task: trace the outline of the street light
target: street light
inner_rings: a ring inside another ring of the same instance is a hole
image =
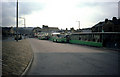
[[[16,40],[18,43],[18,0],[17,0],[16,7]]]
[[[78,28],[80,29],[80,21],[77,21],[79,24]]]
[[[24,19],[24,27],[26,27],[25,20],[25,18],[21,17],[18,18]]]

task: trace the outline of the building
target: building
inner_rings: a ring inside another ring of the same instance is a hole
[[[41,28],[39,27],[35,27],[35,29],[34,27],[32,31],[33,37],[37,37],[41,31]]]
[[[47,25],[43,25],[42,28],[38,27],[34,28],[32,31],[34,36],[37,37],[42,34],[51,34],[53,32],[58,32],[59,31],[58,27],[48,27]]]
[[[33,28],[32,32],[35,33],[41,32],[41,28],[40,27],[36,27],[34,28]]]
[[[58,27],[48,27],[47,25],[43,25],[41,31],[44,32],[49,32],[47,33],[55,32],[59,31]]]
[[[73,27],[71,28],[70,29],[71,34],[72,33],[76,32],[75,31]]]
[[[92,32],[120,32],[120,19],[118,19],[115,17],[113,17],[112,20],[105,19],[105,21],[101,22],[100,22],[92,27]]]
[[[80,32],[92,32],[91,28],[84,28],[80,30],[82,31]]]
[[[28,35],[32,33],[33,27],[18,27],[18,33],[23,35],[26,34]],[[15,26],[14,29],[15,33],[17,29]]]
[[[14,34],[15,32],[13,28],[14,27],[2,27],[2,36],[10,36]]]
[[[120,32],[120,19],[118,19],[115,17],[113,17],[112,20],[105,20],[105,22],[103,26],[104,33],[105,32]]]
[[[102,27],[104,23],[105,22],[99,22],[99,23],[93,26],[92,28],[92,32],[102,32]]]

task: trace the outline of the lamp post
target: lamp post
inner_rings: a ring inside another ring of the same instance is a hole
[[[24,19],[24,29],[26,27],[25,20],[25,18],[21,17],[18,18]]]
[[[80,29],[80,21],[77,21],[79,24],[78,28]]]
[[[18,0],[17,1],[16,7],[17,5],[16,10],[16,40],[18,43]]]

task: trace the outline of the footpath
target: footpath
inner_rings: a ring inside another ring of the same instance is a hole
[[[2,75],[5,76],[15,75],[19,76],[25,74],[26,70],[26,69],[33,58],[33,54],[31,46],[28,40],[26,39],[22,39],[24,40],[19,40],[18,42],[14,41],[3,41],[2,44]]]

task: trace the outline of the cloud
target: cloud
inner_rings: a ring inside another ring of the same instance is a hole
[[[22,15],[26,15],[30,14],[35,11],[42,10],[44,8],[44,4],[40,3],[32,2],[20,2],[19,5],[19,11],[20,17]]]
[[[83,27],[85,27],[83,28],[92,26],[98,22],[105,19],[106,18],[110,19],[114,16],[117,16],[118,10],[117,11],[118,6],[116,6],[117,4],[117,0],[99,0],[101,1],[95,0],[38,0],[40,1],[36,0],[19,0],[19,17],[25,17],[26,19],[26,25],[33,25],[37,26],[45,24],[51,26],[57,26],[63,28],[64,26],[64,28],[68,27],[69,28],[74,26],[78,26],[78,23],[76,21],[80,20],[81,22],[81,28]],[[15,16],[16,18],[16,0],[4,0],[7,2],[4,2],[2,4],[2,16],[3,26],[11,26],[16,24],[15,21],[16,21]],[[23,24],[23,20],[21,18],[19,22],[21,24]],[[9,1],[13,1],[14,2],[11,2]],[[107,2],[104,2],[105,1]],[[70,25],[72,26],[69,26]]]
[[[118,17],[118,11],[117,13],[118,9],[117,2],[82,2],[76,6],[78,7],[76,8],[82,9],[84,9],[80,11],[84,11],[80,13],[82,13],[86,16],[83,17],[87,17],[86,20],[90,21],[92,23],[97,23],[101,21],[104,21],[105,17],[106,18],[110,19],[114,16]]]
[[[16,23],[16,2],[2,2],[2,11],[1,9],[2,13],[1,11],[0,14],[2,14],[2,26],[14,26]],[[19,2],[19,17],[22,16],[28,15],[35,11],[40,10],[42,10],[44,5],[45,4],[40,3],[42,4],[39,3],[31,2]],[[1,26],[1,21],[0,24]]]
[[[14,2],[9,2],[11,3],[7,2],[2,2],[2,26],[11,26],[15,25],[15,6]]]
[[[2,11],[0,11],[0,28],[2,25]],[[0,9],[2,9],[2,2],[0,0]]]
[[[120,0],[118,3],[118,16],[120,19]]]
[[[109,7],[114,6],[119,2],[80,2],[77,6],[78,8],[91,7],[89,8],[99,7]],[[102,8],[102,9],[103,9],[104,8]]]

